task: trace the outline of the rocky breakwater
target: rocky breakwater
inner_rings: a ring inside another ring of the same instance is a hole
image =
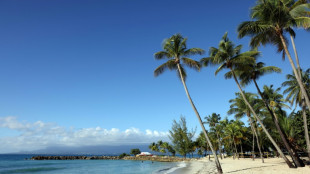
[[[127,160],[133,160],[150,161],[167,162],[176,162],[187,161],[191,161],[191,159],[185,158],[176,157],[160,156],[135,156],[137,157],[131,156],[127,156],[122,159]]]
[[[121,159],[117,156],[35,156],[30,159],[32,160],[117,160]]]

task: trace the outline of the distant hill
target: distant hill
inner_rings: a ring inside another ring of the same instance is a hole
[[[139,151],[144,151],[148,152],[151,150],[148,148],[148,144],[142,144],[138,145],[131,145],[111,146],[103,146],[105,145],[99,146],[92,146],[74,147],[70,147],[66,146],[62,147],[61,146],[49,147],[44,149],[32,151],[22,151],[17,154],[65,154],[80,155],[84,154],[84,155],[88,154],[97,155],[118,155],[122,153],[130,153],[130,150],[134,148],[138,148],[141,150]]]

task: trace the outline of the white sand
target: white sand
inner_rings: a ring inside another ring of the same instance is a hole
[[[289,168],[286,164],[282,158],[274,158],[264,159],[265,163],[262,163],[260,159],[255,159],[255,161],[251,161],[253,160],[248,158],[244,159],[242,158],[233,160],[232,158],[226,158],[220,161],[221,165],[224,173],[245,174],[310,174],[310,167],[309,165],[305,167],[294,169]],[[180,173],[193,174],[207,174],[205,173],[213,174],[218,173],[213,159],[210,159],[213,161],[209,161],[208,158],[204,158],[197,161],[193,161],[189,162],[188,167],[184,168]]]

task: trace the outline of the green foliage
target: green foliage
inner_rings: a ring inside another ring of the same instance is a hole
[[[295,33],[292,28],[295,27],[301,27],[307,29],[310,27],[309,8],[309,4],[305,1],[299,1],[299,3],[294,3],[294,1],[288,0],[259,0],[257,4],[251,10],[251,15],[252,21],[246,21],[241,23],[238,27],[238,37],[242,38],[245,36],[250,36],[251,38],[250,44],[253,48],[257,48],[261,45],[271,44],[276,46],[278,52],[283,52],[283,59],[284,57],[284,47],[280,37],[281,34],[284,38],[284,42],[287,44],[289,43],[285,37],[285,33],[289,33],[291,35],[295,37]]]
[[[135,155],[140,154],[141,153],[140,149],[131,149],[130,154]]]
[[[159,140],[157,143],[153,142],[149,145],[149,149],[152,151],[159,152],[163,154],[169,152],[168,154],[168,156],[170,152],[171,153],[173,157],[174,155],[175,157],[175,153],[176,153],[172,146],[167,142],[163,142],[162,140]]]
[[[290,119],[292,120],[290,127],[291,130],[294,131],[293,137],[291,137],[291,141],[293,138],[298,148],[299,149],[305,151],[306,147],[307,149],[306,144],[304,128],[303,124],[302,111],[299,111],[290,115]],[[307,126],[310,127],[310,114],[308,110],[307,115]],[[310,134],[309,135],[310,137]]]
[[[175,151],[186,158],[186,155],[191,152],[191,147],[192,139],[195,133],[194,131],[189,131],[186,124],[186,120],[185,117],[181,116],[180,119],[180,121],[178,123],[175,119],[173,122],[171,130],[169,130],[170,135],[169,136],[169,137],[173,144]]]
[[[120,160],[121,159],[125,157],[126,156],[131,156],[129,154],[123,153],[120,155],[119,156]]]
[[[182,38],[184,37],[180,34],[175,34],[169,38],[164,40],[163,45],[163,50],[165,51],[160,51],[154,54],[155,59],[159,60],[164,59],[168,59],[168,61],[156,68],[154,72],[154,76],[156,77],[161,74],[167,69],[172,70],[176,70],[178,77],[180,77],[180,73],[182,74],[184,81],[186,78],[186,73],[184,68],[183,65],[187,66],[194,69],[198,71],[200,70],[200,63],[196,61],[189,58],[187,57],[189,56],[196,55],[200,55],[204,54],[204,50],[199,48],[192,48],[188,49],[186,45],[187,39],[188,38]],[[180,69],[178,69],[178,64],[179,66]]]
[[[241,51],[242,45],[235,46],[233,42],[229,40],[229,39],[226,32],[219,43],[218,48],[212,47],[211,47],[209,51],[210,53],[210,57],[204,58],[202,58],[200,62],[201,62],[203,66],[214,65],[220,65],[215,72],[215,76],[216,75],[221,71],[226,68],[232,71],[225,75],[226,78],[230,78],[233,76],[229,76],[230,73],[234,74],[232,70],[237,69],[245,64],[253,63],[255,61],[255,57],[256,57],[261,53],[257,51],[249,51],[241,53]]]
[[[149,148],[150,150],[155,152],[159,152],[159,149],[158,144],[157,144],[154,142],[152,142],[149,146]]]
[[[292,105],[295,103],[297,107],[297,105],[301,106],[302,104],[302,94],[296,78],[293,74],[287,74],[286,77],[287,81],[283,82],[282,85],[283,87],[287,87],[286,88],[283,93],[286,94],[287,94],[286,100],[290,101],[291,106]],[[309,97],[310,95],[310,68],[305,71],[301,71],[302,78],[301,78],[305,88],[308,94]]]

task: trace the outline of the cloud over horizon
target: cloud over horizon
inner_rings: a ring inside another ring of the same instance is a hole
[[[37,121],[32,123],[17,120],[18,117],[8,116],[6,117],[0,117],[0,128],[4,128],[18,132],[18,135],[12,136],[4,136],[0,137],[1,144],[0,145],[0,153],[7,153],[38,150],[54,146],[67,146],[76,147],[87,146],[110,145],[125,145],[144,144],[159,140],[168,141],[168,132],[159,132],[155,130],[148,130],[142,131],[137,128],[132,127],[122,131],[116,128],[113,128],[109,130],[101,127],[87,128],[78,129],[62,127],[54,123],[45,123],[41,121]]]

